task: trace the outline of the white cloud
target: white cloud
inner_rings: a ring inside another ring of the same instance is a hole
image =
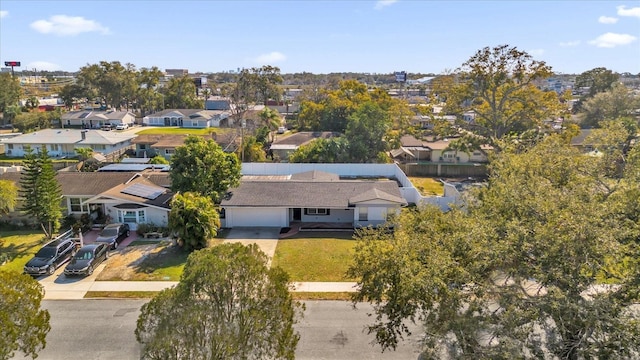
[[[283,54],[279,52],[275,51],[275,52],[268,53],[266,54],[262,54],[256,57],[253,61],[253,62],[261,64],[270,64],[280,62],[286,60],[286,56]]]
[[[573,47],[578,46],[581,42],[578,40],[576,40],[574,41],[561,42],[560,41],[559,46],[564,47]]]
[[[543,49],[532,49],[527,51],[530,55],[535,56],[540,56],[544,54],[545,52],[545,50]]]
[[[618,19],[614,17],[601,16],[598,18],[598,22],[604,24],[615,24],[618,20]]]
[[[4,10],[0,10],[0,18],[2,18],[6,17],[9,13],[8,11]]]
[[[607,48],[612,48],[618,46],[625,45],[629,44],[633,42],[638,39],[636,37],[628,34],[624,34],[612,33],[608,32],[599,36],[593,40],[589,41],[589,43],[598,47]]]
[[[617,15],[622,16],[627,16],[636,17],[640,18],[640,7],[635,7],[627,9],[626,6],[617,6]]]
[[[25,67],[25,69],[37,69],[38,71],[42,70],[47,71],[54,71],[61,70],[61,66],[60,65],[44,61],[36,61],[28,63]]]
[[[374,7],[376,10],[380,10],[393,4],[397,2],[399,0],[378,0],[375,5]]]
[[[30,25],[32,29],[44,34],[52,34],[60,36],[73,36],[87,32],[99,32],[103,34],[108,34],[110,29],[93,20],[89,20],[82,17],[75,17],[64,15],[56,15],[47,20],[39,20],[34,22]]]

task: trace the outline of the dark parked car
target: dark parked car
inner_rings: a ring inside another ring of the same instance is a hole
[[[91,275],[96,267],[108,258],[109,245],[105,243],[101,243],[97,244],[89,244],[84,246],[75,254],[67,265],[63,273],[68,276],[75,275]]]
[[[117,249],[118,245],[122,240],[130,235],[130,230],[128,224],[120,223],[113,223],[115,224],[110,224],[104,227],[95,242],[102,243],[106,243],[110,245],[112,249]]]
[[[70,259],[76,252],[75,242],[71,239],[64,239],[62,240],[54,240],[44,245],[24,267],[24,273],[34,276],[45,274],[52,275],[58,267]]]

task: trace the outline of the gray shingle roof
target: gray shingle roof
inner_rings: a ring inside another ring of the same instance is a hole
[[[236,207],[294,207],[347,208],[353,204],[349,199],[355,199],[360,201],[375,200],[375,196],[379,195],[378,200],[395,202],[401,204],[406,204],[400,193],[397,182],[389,180],[346,180],[326,182],[316,181],[299,181],[290,180],[286,181],[241,181],[240,187],[231,189],[231,196],[221,202],[221,206]]]
[[[112,145],[128,141],[137,136],[135,134],[127,133],[120,133],[112,131],[92,130],[64,129],[46,129],[22,135],[2,141],[7,144],[34,144],[38,145],[45,144],[97,144]],[[85,132],[85,139],[82,138],[82,132]]]

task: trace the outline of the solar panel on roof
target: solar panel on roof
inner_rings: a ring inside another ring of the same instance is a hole
[[[81,119],[83,119],[89,116],[91,112],[84,112],[86,113],[82,113],[79,117]]]
[[[120,191],[125,194],[141,197],[147,199],[152,200],[157,198],[164,193],[164,190],[142,184],[133,184]]]

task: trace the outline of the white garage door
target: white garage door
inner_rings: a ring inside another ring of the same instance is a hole
[[[226,210],[226,215],[227,227],[287,227],[287,214],[288,212],[286,208],[270,208],[250,209],[228,208]]]

